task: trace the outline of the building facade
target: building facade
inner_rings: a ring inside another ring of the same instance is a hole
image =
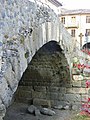
[[[67,30],[71,35],[74,41],[75,47],[79,47],[77,48],[81,49],[83,45],[89,42],[90,42],[90,10],[88,9],[80,9],[78,10],[62,10],[60,18],[61,21],[66,28]]]

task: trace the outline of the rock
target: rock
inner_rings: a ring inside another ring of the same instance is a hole
[[[36,108],[35,111],[35,116],[40,116],[41,115],[40,110]]]
[[[0,116],[0,120],[3,120],[2,116]]]
[[[72,110],[78,110],[78,106],[77,105],[73,105],[72,108]]]
[[[30,114],[34,114],[34,113],[37,108],[33,105],[32,105],[28,107],[28,111]]]
[[[69,107],[71,106],[67,105],[63,107],[65,110],[69,110],[71,108]]]
[[[53,110],[46,108],[41,108],[40,112],[45,115],[47,115],[51,116],[55,114],[56,114]]]
[[[5,105],[4,104],[0,104],[0,116],[2,119],[5,115],[6,111]],[[1,120],[1,119],[0,118],[0,120]]]
[[[64,107],[61,105],[57,105],[59,106],[54,106],[55,109],[58,109],[60,110]]]
[[[14,40],[18,39],[16,38],[18,37],[14,35],[12,38]]]

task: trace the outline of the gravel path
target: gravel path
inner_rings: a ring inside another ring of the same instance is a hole
[[[43,115],[37,116],[35,116],[31,114],[29,114],[27,110],[28,106],[27,104],[19,103],[14,103],[14,104],[10,106],[7,110],[6,116],[5,116],[4,120],[71,120],[71,117],[75,115],[76,114],[75,111],[65,110],[58,110],[54,109],[54,112],[55,110],[56,114],[52,116]]]

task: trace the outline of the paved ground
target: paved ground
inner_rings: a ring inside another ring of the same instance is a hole
[[[38,117],[39,116],[35,116],[31,114],[29,114],[27,110],[28,106],[27,104],[18,103],[14,103],[13,105],[8,108],[6,115],[4,119],[5,120],[71,120],[71,116],[72,118],[76,113],[77,112],[66,110],[55,110],[54,108],[54,110],[56,113],[57,114],[52,116],[42,115]]]

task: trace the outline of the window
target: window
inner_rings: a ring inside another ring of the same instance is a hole
[[[76,23],[76,17],[71,17],[72,23]]]
[[[71,32],[71,36],[74,37],[75,37],[75,29],[72,29]]]
[[[86,16],[86,23],[90,23],[90,16]]]
[[[61,20],[62,23],[65,24],[65,17],[62,17]]]
[[[89,36],[90,36],[90,29],[86,29],[86,35]]]

